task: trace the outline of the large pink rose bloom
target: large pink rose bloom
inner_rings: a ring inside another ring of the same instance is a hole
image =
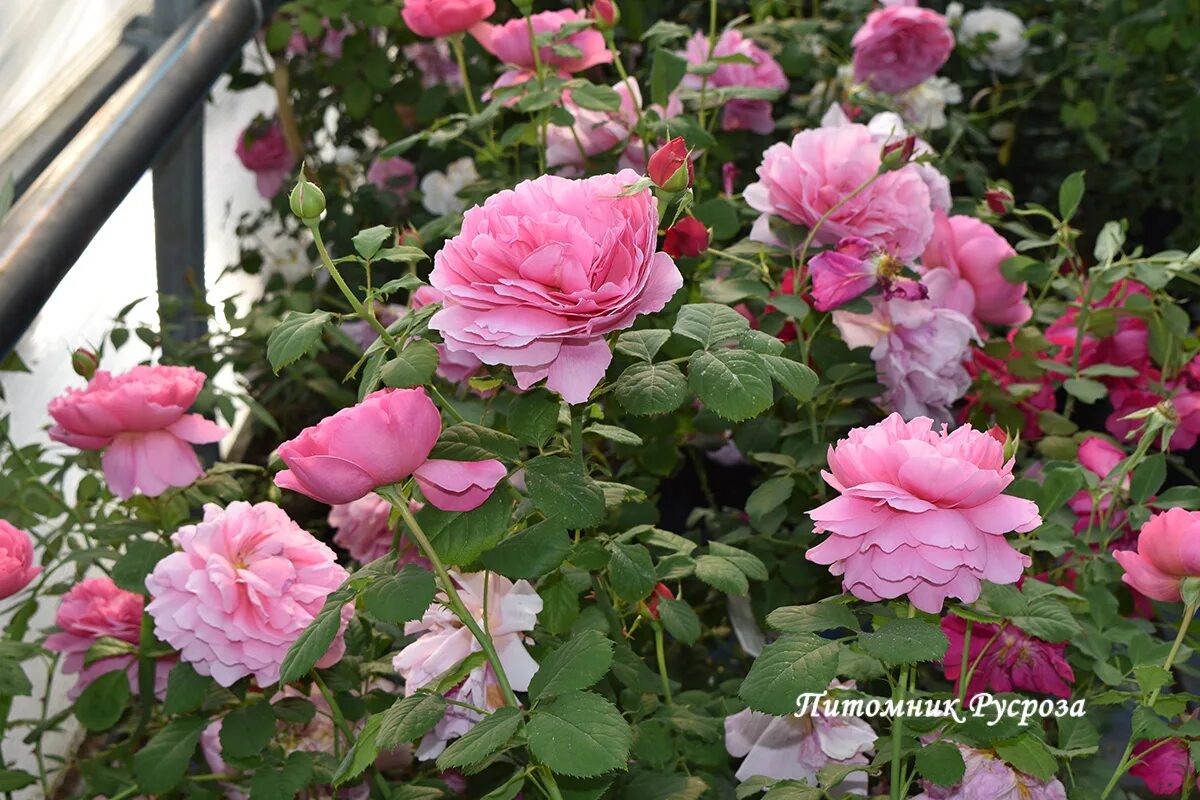
[[[708,35],[699,30],[688,42],[683,55],[690,64],[699,66],[715,59],[725,59],[740,56],[752,62],[732,61],[721,63],[707,79],[700,75],[686,74],[682,82],[683,87],[697,90],[706,85],[711,89],[740,88],[763,89],[781,93],[786,92],[790,84],[781,66],[769,53],[735,29],[730,29],[723,32],[710,54]],[[723,105],[722,129],[727,130],[748,130],[762,135],[770,134],[775,129],[771,100],[761,99],[730,98]]]
[[[109,489],[124,500],[138,492],[155,497],[170,488],[188,486],[204,473],[191,444],[217,443],[229,431],[197,414],[186,413],[203,387],[205,375],[190,367],[160,366],[138,366],[117,377],[99,370],[84,389],[71,388],[51,402],[47,410],[56,423],[48,433],[53,440],[84,450],[104,450],[101,461]]]
[[[947,278],[965,298],[963,311],[981,323],[1011,326],[1021,325],[1030,319],[1033,310],[1025,300],[1026,283],[1014,284],[1006,280],[1000,270],[1001,262],[1017,254],[1013,247],[988,224],[970,217],[957,215],[948,217],[938,210],[935,215],[933,236],[922,255],[922,270],[931,280],[943,269]]]
[[[29,534],[0,518],[0,599],[11,596],[22,590],[42,571],[41,567],[33,564],[33,543]]]
[[[417,35],[429,38],[440,38],[467,31],[495,12],[495,0],[405,0],[401,13],[406,24]]]
[[[439,355],[439,361],[436,371],[439,376],[451,383],[457,384],[465,383],[480,372],[484,366],[483,362],[471,353],[466,351],[452,351],[443,344],[435,345]],[[410,296],[410,308],[415,310],[432,303],[441,303],[444,298],[441,292],[431,286],[421,286]]]
[[[811,228],[877,172],[882,159],[875,135],[864,125],[853,124],[847,126],[811,129],[799,133],[790,144],[776,143],[765,152],[757,171],[759,181],[747,187],[744,196],[749,206],[762,213],[750,236],[756,241],[778,244],[778,239],[770,233],[770,216],[778,216],[791,223]],[[932,235],[934,223],[930,190],[913,164],[885,174],[832,212],[816,233],[815,243],[830,246],[847,237],[860,237],[907,263],[921,254]]]
[[[1114,550],[1113,555],[1126,572],[1121,579],[1128,585],[1150,598],[1166,602],[1177,602],[1181,600],[1181,585],[1184,579],[1200,578],[1200,512],[1188,511],[1181,508],[1172,508],[1149,519],[1142,528],[1137,539],[1136,551]]]
[[[548,175],[499,193],[465,214],[462,231],[437,254],[430,282],[444,294],[444,307],[431,319],[430,326],[441,333],[450,351],[468,351],[486,363],[511,365],[520,388],[525,389],[542,380],[571,403],[583,403],[601,380],[613,356],[603,336],[630,326],[638,315],[660,311],[682,285],[682,276],[669,255],[657,251],[658,205],[649,189],[627,197],[620,194],[640,176],[629,170],[575,181]]]
[[[77,682],[67,695],[73,700],[100,676],[113,671],[127,671],[131,688],[135,693],[138,688],[138,667],[136,654],[109,656],[85,664],[86,652],[101,638],[108,637],[125,642],[136,648],[140,642],[143,596],[118,588],[109,577],[87,578],[72,587],[63,597],[54,621],[60,630],[47,638],[45,648],[64,654],[63,671],[68,674],[79,674]],[[156,692],[165,691],[167,675],[174,661],[170,659],[160,659],[156,666]]]
[[[574,24],[588,19],[586,12],[573,9],[539,12],[528,18],[517,17],[500,25],[481,23],[472,29],[471,33],[485,49],[504,63],[525,74],[537,69],[530,32],[530,22],[535,36],[554,35],[567,24]],[[593,28],[586,28],[562,37],[561,41],[579,52],[556,53],[550,45],[543,46],[538,55],[542,64],[552,69],[568,73],[576,73],[600,64],[611,63],[612,55],[601,32]]]
[[[970,698],[982,692],[1002,693],[1015,692],[1043,693],[1062,698],[1070,698],[1074,672],[1065,656],[1066,643],[1049,643],[1031,636],[1010,623],[1002,629],[995,624],[973,623],[966,663],[974,666],[965,696]],[[941,627],[950,643],[943,662],[944,676],[955,683],[955,693],[959,692],[964,661],[963,646],[966,636],[966,620],[955,615],[946,615],[941,621]]]
[[[868,84],[873,90],[890,94],[899,94],[918,85],[933,75],[945,64],[954,48],[955,39],[944,16],[931,10],[917,7],[892,6],[873,11],[851,40],[854,50],[853,61],[855,80]]]
[[[873,602],[907,596],[919,610],[938,614],[949,596],[970,604],[978,598],[983,579],[998,584],[1014,584],[1032,560],[1014,549],[1003,536],[1010,531],[1029,532],[1042,523],[1035,503],[1001,493],[1012,481],[1013,460],[1005,461],[1001,443],[987,434],[965,425],[951,432],[934,430],[932,419],[921,417],[906,423],[897,413],[870,427],[853,429],[828,452],[829,471],[821,474],[840,496],[807,513],[815,522],[815,532],[830,535],[805,555],[812,562],[830,565],[830,572],[843,577],[843,588],[858,598]]]
[[[321,609],[328,595],[340,587],[348,576],[331,549],[301,528],[276,504],[235,502],[225,510],[213,504],[205,505],[203,522],[182,527],[171,539],[181,549],[160,561],[145,582],[153,599],[146,608],[155,622],[155,635],[181,652],[182,659],[226,687],[251,674],[261,687],[278,682],[280,668],[288,650]],[[327,667],[339,661],[345,649],[340,634],[317,666]],[[353,615],[352,604],[342,608],[342,627]]]
[[[296,156],[288,145],[279,121],[273,118],[268,121],[259,119],[239,135],[235,149],[235,153],[246,168],[255,174],[258,191],[266,199],[273,199],[280,191],[296,163]]]

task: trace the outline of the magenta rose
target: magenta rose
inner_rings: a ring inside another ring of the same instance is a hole
[[[48,411],[56,423],[48,433],[53,440],[84,450],[103,450],[101,464],[110,489],[124,500],[139,491],[146,496],[158,496],[171,487],[186,487],[204,474],[192,445],[217,442],[229,431],[199,415],[186,413],[202,389],[206,376],[191,367],[139,366],[118,377],[99,370],[84,389],[70,389],[50,402]]]
[[[1001,262],[1017,254],[1012,246],[988,224],[973,218],[959,215],[948,217],[938,210],[935,214],[933,235],[922,256],[922,270],[931,276],[935,270],[944,269],[970,298],[970,312],[979,323],[1013,326],[1020,325],[1030,319],[1033,310],[1025,300],[1026,283],[1014,284],[1006,280],[1000,270]]]
[[[554,35],[569,23],[577,23],[588,19],[585,12],[571,9],[547,11],[534,14],[529,18],[518,17],[500,25],[481,23],[470,31],[485,49],[505,64],[526,72],[536,69],[529,23],[538,37],[548,34]],[[600,64],[611,63],[612,55],[602,34],[593,28],[586,28],[563,37],[562,42],[579,52],[557,52],[549,45],[542,47],[539,53],[541,63],[553,69],[573,74]]]
[[[601,380],[613,357],[604,335],[629,327],[638,315],[660,311],[682,285],[682,276],[669,255],[657,251],[658,212],[656,199],[649,190],[622,197],[624,189],[638,180],[638,174],[628,170],[576,181],[547,175],[490,197],[483,206],[466,211],[461,232],[437,254],[430,281],[444,296],[444,308],[432,317],[430,326],[441,333],[450,351],[467,350],[485,363],[511,365],[520,388],[525,389],[542,380],[571,403],[583,403]]]
[[[245,167],[255,174],[258,190],[265,199],[272,199],[278,194],[296,163],[296,157],[288,145],[280,123],[277,119],[265,120],[260,118],[239,135],[235,150],[236,155]]]
[[[390,193],[401,199],[407,196],[417,185],[416,167],[406,159],[398,156],[393,158],[375,159],[370,165],[366,173],[366,181],[381,191]]]
[[[769,53],[733,28],[722,33],[710,55],[708,36],[700,30],[689,40],[683,55],[690,64],[698,66],[715,59],[733,59],[740,56],[751,63],[738,59],[724,61],[707,79],[707,87],[712,89],[733,88],[765,89],[783,93],[789,89],[790,84],[781,66]],[[764,135],[772,133],[775,127],[772,112],[772,101],[765,99],[731,98],[723,104],[722,130],[747,130]],[[698,90],[705,85],[705,78],[697,74],[686,74],[681,85],[687,88]]]
[[[851,40],[855,80],[868,84],[873,90],[890,94],[899,94],[918,85],[933,75],[945,64],[954,48],[955,38],[944,16],[929,9],[905,6],[892,6],[873,11]]]
[[[404,21],[415,34],[428,38],[439,38],[466,32],[495,12],[495,0],[405,0],[401,13]]]
[[[5,520],[0,519],[0,599],[12,596],[23,589],[42,571],[40,566],[33,565],[33,541],[27,532],[17,528]]]
[[[797,135],[790,144],[777,143],[766,151],[757,172],[759,181],[747,187],[744,195],[748,205],[762,213],[752,232],[753,240],[774,244],[782,244],[770,231],[770,216],[776,216],[794,224],[811,228],[840,203],[818,230],[814,242],[830,246],[849,236],[868,240],[879,249],[908,263],[921,254],[933,234],[934,220],[930,190],[913,164],[884,174],[855,196],[851,194],[880,170],[881,156],[877,138],[865,125],[855,124],[806,130]]]

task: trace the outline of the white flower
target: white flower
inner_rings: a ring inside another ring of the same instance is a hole
[[[960,87],[947,78],[934,75],[919,85],[897,97],[899,111],[904,118],[915,130],[928,131],[942,129],[947,123],[945,107],[950,104],[956,104],[962,101],[962,92]]]
[[[959,41],[971,42],[984,34],[994,34],[987,40],[979,43],[983,50],[978,59],[972,59],[972,65],[978,67],[980,63],[995,72],[1007,75],[1016,75],[1020,70],[1023,57],[1028,45],[1025,35],[1025,25],[1019,17],[1007,10],[987,7],[968,12],[962,16]]]
[[[466,186],[477,181],[479,177],[473,160],[467,156],[450,164],[445,173],[436,170],[428,174],[421,180],[420,187],[423,197],[423,204],[430,213],[442,215],[462,212],[466,207],[466,202],[458,197],[459,192]]]

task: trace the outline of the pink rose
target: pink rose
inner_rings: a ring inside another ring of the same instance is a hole
[[[829,471],[822,475],[840,496],[807,513],[815,521],[815,532],[831,535],[805,555],[812,562],[830,565],[832,574],[842,576],[843,589],[870,603],[907,596],[919,610],[938,614],[949,596],[970,604],[978,598],[983,579],[998,584],[1014,584],[1032,560],[1014,549],[1003,536],[1008,531],[1029,532],[1042,523],[1035,503],[1002,493],[1012,481],[1013,460],[1004,460],[1003,446],[989,435],[965,425],[951,432],[933,430],[933,421],[923,416],[907,423],[897,413],[870,427],[853,429],[828,452]]]
[[[1152,794],[1164,797],[1178,797],[1186,779],[1193,773],[1193,767],[1187,744],[1181,739],[1160,739],[1138,741],[1133,750],[1134,764],[1129,771],[1130,775],[1141,779]]]
[[[993,751],[975,749],[953,742],[959,750],[965,763],[965,772],[959,784],[950,787],[937,785],[923,778],[920,782],[923,792],[915,796],[911,800],[978,800],[982,799],[1011,800],[1067,800],[1067,792],[1061,781],[1053,777],[1043,780],[1019,771],[1005,762]]]
[[[1034,692],[1064,698],[1071,698],[1071,685],[1076,677],[1065,656],[1066,643],[1049,643],[1033,637],[1010,623],[1001,630],[998,625],[975,622],[972,626],[966,664],[974,666],[965,696],[969,699],[980,693]],[[941,628],[950,641],[943,663],[944,676],[955,683],[955,693],[959,692],[963,662],[963,648],[967,623],[963,618],[950,614],[941,619]]]
[[[867,84],[875,91],[891,94],[899,94],[918,85],[933,75],[946,63],[955,45],[954,36],[945,18],[936,12],[918,7],[892,6],[873,11],[851,40],[855,80]]]
[[[278,682],[280,667],[290,647],[315,618],[329,594],[339,588],[349,575],[337,562],[333,551],[295,523],[281,508],[270,502],[254,504],[236,502],[223,509],[213,504],[205,505],[203,522],[180,528],[171,539],[181,549],[160,561],[145,581],[152,599],[146,610],[154,618],[156,636],[180,651],[182,659],[226,687],[251,674],[261,687]],[[340,636],[317,664],[325,668],[339,661],[345,649]],[[352,603],[342,609],[342,627],[354,616]]]
[[[520,16],[500,25],[481,23],[470,30],[483,48],[507,65],[529,72],[536,69],[530,30],[530,22],[535,36],[554,35],[565,25],[588,20],[585,12],[572,9],[538,12],[527,19]],[[592,28],[585,28],[560,38],[556,37],[556,44],[560,41],[579,51],[579,55],[556,53],[550,45],[541,47],[539,55],[542,64],[552,69],[575,73],[600,64],[611,63],[612,56],[602,33]]]
[[[763,89],[783,93],[789,90],[790,84],[781,66],[769,53],[734,28],[723,32],[710,55],[708,36],[699,30],[688,42],[683,55],[691,65],[701,65],[712,60],[740,56],[752,63],[733,61],[719,64],[716,69],[707,79],[708,89],[740,88]],[[765,135],[773,133],[775,126],[772,114],[772,101],[765,99],[730,98],[723,105],[722,129],[727,130],[746,130]],[[682,82],[683,87],[699,91],[706,83],[702,75],[686,74]]]
[[[350,503],[333,506],[328,515],[328,523],[335,531],[333,542],[347,551],[353,559],[363,565],[388,555],[392,549],[394,534],[393,528],[388,524],[392,509],[388,501],[375,494],[369,494]],[[409,539],[401,535],[398,565],[413,563],[428,567],[428,563]],[[413,513],[420,511],[424,504],[410,500],[409,509]]]
[[[640,138],[635,136],[639,110],[643,108],[640,87],[631,79],[612,85],[621,100],[620,109],[614,112],[584,109],[575,103],[568,92],[564,97],[564,106],[573,116],[576,122],[571,126],[548,125],[546,133],[547,164],[563,175],[572,176],[581,174],[589,158],[610,152],[624,146],[619,162],[621,167],[644,171],[646,163],[645,148]],[[649,108],[661,118],[670,118],[682,112],[682,103],[672,95],[667,109],[654,105]]]
[[[929,273],[944,268],[969,295],[972,315],[980,323],[1012,326],[1021,325],[1030,319],[1033,310],[1025,300],[1026,283],[1014,284],[1006,280],[1000,270],[1001,262],[1017,254],[1011,245],[990,226],[974,218],[959,215],[948,217],[939,210],[935,214],[933,235],[922,256],[922,271]]]
[[[1126,572],[1121,578],[1126,584],[1150,598],[1166,602],[1177,602],[1182,599],[1181,586],[1184,579],[1200,577],[1200,512],[1188,511],[1181,508],[1172,508],[1164,512],[1153,515],[1142,528],[1137,538],[1136,551],[1114,550],[1112,554]]]
[[[1095,332],[1084,330],[1081,342],[1079,335],[1078,308],[1073,306],[1046,328],[1045,335],[1050,342],[1063,348],[1055,358],[1062,363],[1071,364],[1075,347],[1080,346],[1079,368],[1084,368],[1098,364],[1129,366],[1144,374],[1152,368],[1149,353],[1149,333],[1147,321],[1130,313],[1121,313],[1131,295],[1149,296],[1149,291],[1142,285],[1129,280],[1121,280],[1102,299],[1094,301],[1093,309],[1115,309],[1116,326],[1110,334],[1098,337]]]
[[[484,367],[484,363],[471,353],[466,351],[452,351],[443,344],[434,345],[439,352],[439,361],[436,371],[438,375],[448,382],[455,384],[465,383],[478,374]],[[421,286],[410,297],[410,307],[415,310],[432,303],[441,303],[444,298],[441,292],[431,286]]]
[[[814,240],[818,245],[833,245],[843,238],[859,236],[907,264],[921,254],[933,233],[934,224],[930,190],[913,164],[884,174],[853,198],[844,200],[876,173],[881,165],[880,149],[872,132],[866,126],[855,124],[802,131],[790,144],[777,143],[766,151],[757,172],[759,181],[747,187],[744,195],[748,205],[762,213],[750,237],[759,242],[782,244],[770,231],[770,216],[778,216],[795,225],[813,227],[840,202],[845,201],[819,228]]]
[[[417,185],[416,167],[408,160],[401,157],[393,157],[384,159],[375,159],[371,164],[366,173],[366,180],[381,191],[390,193],[403,200]]]
[[[441,333],[450,351],[468,351],[486,363],[511,365],[520,388],[526,389],[541,380],[571,403],[583,403],[601,380],[613,357],[603,336],[630,326],[638,315],[660,311],[683,283],[681,274],[668,254],[656,252],[658,223],[657,202],[649,189],[627,197],[620,194],[639,179],[635,172],[625,171],[581,180],[544,176],[499,193],[465,214],[461,232],[437,254],[430,282],[445,295],[443,308],[430,320],[430,327]]]
[[[470,511],[487,499],[505,473],[503,465],[493,460],[477,462],[456,462],[427,459],[441,433],[441,416],[423,388],[375,391],[355,406],[337,412],[279,447],[277,452],[288,468],[275,475],[275,484],[333,506],[353,502],[382,486],[398,483],[415,474],[426,498],[441,510]]]
[[[428,38],[438,38],[466,32],[481,22],[495,12],[495,0],[405,0],[401,13],[406,24],[417,35]]]
[[[1141,385],[1150,374],[1157,375],[1157,371],[1148,369],[1140,375],[1141,380],[1121,380],[1111,381],[1109,398],[1114,408],[1113,412],[1106,420],[1106,430],[1120,440],[1127,440],[1146,423],[1143,419],[1126,419],[1130,415],[1151,408],[1163,402],[1165,398]],[[1200,391],[1186,389],[1186,383],[1170,382],[1164,389],[1170,396],[1170,402],[1178,419],[1178,424],[1169,442],[1169,450],[1190,450],[1200,438]]]
[[[33,564],[33,543],[29,534],[0,518],[0,599],[10,597],[23,589],[42,571],[41,567]]]
[[[1097,436],[1088,436],[1080,443],[1077,456],[1081,465],[1099,478],[1102,483],[1126,456],[1124,451],[1107,440]],[[1086,520],[1091,517],[1093,509],[1093,495],[1086,488],[1076,493],[1068,502],[1073,512]],[[1112,502],[1112,498],[1109,494],[1104,499],[1102,508],[1106,509]],[[1123,486],[1127,488],[1129,484],[1129,476],[1126,474]]]
[[[135,650],[139,643],[144,600],[143,596],[118,588],[109,577],[87,578],[72,587],[63,597],[54,621],[61,631],[48,636],[45,648],[64,654],[63,671],[68,674],[79,674],[79,679],[68,695],[73,700],[100,676],[113,671],[127,671],[132,691],[138,690],[138,666],[136,653],[105,657],[85,665],[86,652],[101,638],[108,637],[129,643]],[[167,675],[174,659],[160,659],[156,667],[156,692],[165,691]]]
[[[273,199],[279,192],[296,163],[296,157],[289,147],[278,119],[264,120],[260,118],[239,135],[235,150],[236,155],[247,169],[255,173],[259,192],[266,199]]]
[[[162,494],[169,487],[186,487],[205,474],[191,445],[218,442],[229,431],[197,414],[187,414],[204,384],[205,376],[194,368],[169,366],[138,366],[117,377],[99,370],[83,390],[71,388],[50,402],[48,411],[56,423],[49,432],[50,439],[84,450],[103,450],[101,464],[110,489],[123,500],[138,492],[151,497]]]

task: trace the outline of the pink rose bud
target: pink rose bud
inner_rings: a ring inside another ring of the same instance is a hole
[[[683,137],[676,137],[660,148],[649,159],[647,173],[654,185],[671,192],[681,192],[691,186],[694,180],[694,168],[690,160],[688,147]]]
[[[985,192],[984,198],[989,209],[994,213],[1000,215],[1007,214],[1011,209],[1014,202],[1014,196],[1007,190],[1000,187],[996,187]]]
[[[33,544],[29,534],[0,518],[0,599],[10,597],[25,588],[41,571],[41,566],[33,566]]]
[[[660,582],[655,586],[650,598],[646,602],[647,611],[653,619],[660,619],[660,614],[658,609],[660,598],[672,600],[676,598],[673,593],[664,583]]]
[[[72,367],[75,373],[87,380],[91,379],[97,370],[99,361],[96,353],[84,348],[80,348],[72,353]]]
[[[1124,569],[1123,582],[1150,598],[1166,602],[1177,602],[1184,598],[1181,589],[1185,580],[1200,578],[1200,512],[1188,511],[1181,508],[1173,508],[1150,518],[1142,528],[1138,537],[1135,551],[1118,550],[1113,552],[1114,557]]]
[[[709,232],[702,222],[693,217],[685,217],[668,230],[664,238],[663,250],[673,257],[695,257],[704,253],[709,248]]]
[[[455,34],[464,33],[494,13],[495,9],[495,0],[406,0],[401,11],[405,24],[416,34],[428,38],[441,38]]]
[[[592,16],[602,28],[610,28],[615,27],[620,18],[620,12],[619,8],[614,0],[598,0],[592,6]]]
[[[882,168],[889,171],[899,169],[911,162],[915,149],[916,137],[911,135],[897,141],[891,142],[885,145],[881,153]]]

